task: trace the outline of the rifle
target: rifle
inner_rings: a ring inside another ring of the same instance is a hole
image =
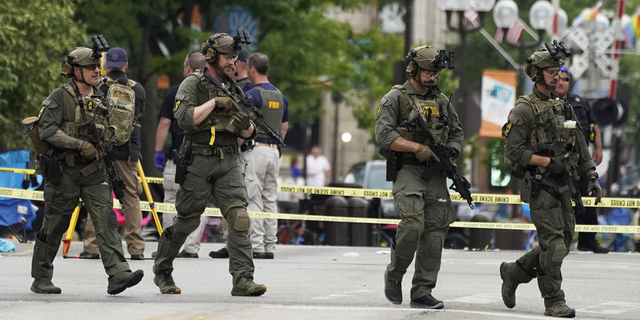
[[[106,171],[108,175],[109,182],[116,197],[119,201],[121,206],[124,207],[123,199],[126,186],[122,179],[117,174],[113,165],[113,159],[116,155],[116,151],[112,143],[104,142],[101,138],[98,130],[97,130],[94,118],[88,118],[83,107],[80,107],[83,119],[83,123],[78,128],[80,138],[89,141],[96,147],[100,158],[104,162]],[[108,116],[108,109],[102,106],[103,111],[97,108],[96,113],[101,112],[103,116]],[[104,130],[110,130],[114,128],[111,127]]]
[[[238,108],[237,110],[247,114],[251,121],[267,135],[277,141],[280,146],[284,147],[285,144],[280,135],[272,128],[268,125],[264,119],[263,112],[252,104],[249,97],[242,95],[232,93],[224,87],[221,83],[205,70],[203,73],[206,79],[212,83],[217,88],[223,91],[228,96],[233,99]]]
[[[577,170],[577,165],[567,165],[567,162],[571,156],[570,154],[569,158],[563,160],[563,164],[569,173],[561,174],[561,178],[564,178],[570,189],[572,199],[575,203],[576,213],[581,214],[585,212],[585,209],[582,201],[582,197],[579,190],[579,183],[580,177]],[[564,155],[570,153],[566,149],[566,140],[561,137],[557,126],[554,120],[552,119],[546,122],[546,128],[554,137],[553,142],[549,143],[538,143],[537,146],[539,150],[544,150],[548,151],[550,157],[555,157]]]
[[[459,174],[450,159],[454,156],[451,150],[443,144],[435,140],[425,120],[420,113],[407,122],[407,126],[415,122],[425,135],[430,145],[431,149],[440,160],[441,161],[433,161],[421,175],[422,178],[427,181],[440,172],[445,171],[447,175],[453,182],[449,189],[458,192],[462,198],[466,200],[471,209],[475,209],[470,190],[471,186],[467,179]]]

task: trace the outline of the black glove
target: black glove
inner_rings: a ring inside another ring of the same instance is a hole
[[[598,179],[591,179],[588,186],[588,195],[596,197],[595,200],[594,204],[598,204],[601,200],[603,193],[602,189],[599,183]]]
[[[560,156],[552,157],[550,158],[551,162],[547,165],[547,169],[553,173],[554,174],[568,174],[569,172],[565,166],[564,166],[563,162],[566,158],[564,154]]]

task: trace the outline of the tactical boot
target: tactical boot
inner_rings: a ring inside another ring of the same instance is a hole
[[[410,303],[410,307],[414,308],[437,309],[442,309],[444,308],[444,304],[442,301],[438,300],[431,295],[432,294],[427,294],[427,295],[416,299],[412,299]]]
[[[171,275],[171,271],[163,271],[158,274],[156,274],[154,278],[154,282],[159,288],[162,294],[181,294],[181,289],[177,287]]]
[[[30,288],[32,292],[36,293],[49,294],[58,294],[62,293],[60,288],[55,286],[50,280],[37,280],[37,279],[33,281],[31,288]]]
[[[531,281],[532,277],[528,276],[515,262],[511,263],[503,262],[500,267],[500,275],[503,281],[502,286],[502,298],[505,305],[509,308],[515,307],[516,303],[516,297],[515,295],[517,287],[520,283],[527,283]]]
[[[546,309],[544,315],[547,316],[571,318],[575,317],[575,309],[570,308],[564,303],[560,303],[547,308]]]
[[[109,276],[107,293],[113,295],[118,294],[122,292],[127,288],[134,286],[140,282],[143,277],[143,270],[138,270],[134,272],[122,272],[110,277]]]
[[[217,251],[211,251],[209,254],[210,257],[216,259],[220,258],[224,259],[225,258],[229,258],[229,254],[227,249],[228,248],[224,247],[223,248]]]
[[[264,285],[254,283],[252,280],[243,277],[234,285],[231,292],[232,296],[259,296],[265,293],[267,289]]]
[[[385,295],[388,301],[392,304],[401,304],[402,302],[402,293],[401,282],[399,282],[388,280],[385,279]]]

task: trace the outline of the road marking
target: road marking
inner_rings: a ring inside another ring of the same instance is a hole
[[[426,311],[431,312],[439,312],[458,313],[471,314],[484,315],[514,319],[514,318],[523,319],[535,319],[548,320],[548,317],[540,316],[527,315],[512,313],[485,312],[481,311],[460,310],[448,309],[441,309],[437,310],[429,309],[408,308],[398,307],[349,307],[327,306],[295,306],[273,305],[262,305],[259,307],[266,309],[280,309],[303,310],[315,310],[338,311],[380,311],[405,312],[422,313]]]
[[[483,293],[481,294],[476,294],[472,295],[449,300],[445,300],[445,302],[458,302],[476,304],[486,304],[499,302],[503,301],[500,295],[489,293]]]
[[[190,313],[192,311],[188,311],[184,310],[186,311],[180,311],[175,313],[159,315],[154,317],[147,318],[141,319],[139,320],[155,320],[166,319],[181,315],[186,313]]]
[[[640,309],[640,305],[637,303],[622,302],[618,302],[612,301],[614,302],[608,302],[576,310],[582,312],[615,315],[635,310]]]
[[[341,293],[332,294],[324,296],[316,297],[310,299],[314,300],[329,300],[338,298],[349,297],[355,297],[357,293],[364,293],[375,292],[372,290],[355,290],[357,291],[352,291]]]
[[[206,319],[215,317],[217,316],[225,314],[223,313],[210,313],[208,314],[204,314],[193,317],[187,318],[184,320],[191,320]]]

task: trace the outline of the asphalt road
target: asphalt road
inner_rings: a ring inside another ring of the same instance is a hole
[[[389,260],[389,248],[343,247],[278,246],[274,260],[256,260],[255,280],[269,288],[263,297],[232,297],[230,293],[232,285],[227,260],[215,260],[208,257],[208,251],[220,249],[220,244],[204,243],[198,259],[176,259],[174,278],[182,290],[182,295],[162,295],[153,283],[152,260],[130,261],[131,269],[144,269],[145,277],[140,284],[116,296],[106,294],[107,278],[99,260],[62,259],[61,252],[55,262],[54,283],[63,289],[61,295],[43,295],[30,292],[31,244],[15,244],[23,251],[0,255],[0,319],[115,319],[130,320],[219,319],[302,319],[306,320],[329,319],[550,319],[543,316],[544,308],[535,280],[518,288],[517,307],[508,310],[501,301],[500,292],[501,281],[498,270],[500,262],[517,260],[523,251],[501,251],[479,252],[445,250],[439,279],[433,295],[445,302],[445,310],[429,311],[410,308],[408,301],[413,265],[405,277],[403,290],[405,302],[397,306],[390,305],[383,295],[383,272]],[[616,254],[599,255],[573,252],[566,258],[563,268],[564,288],[568,305],[577,309],[577,319],[640,319],[640,254]],[[77,255],[82,249],[81,242],[73,242],[69,255]],[[156,243],[148,243],[145,255],[149,258],[156,247]]]

